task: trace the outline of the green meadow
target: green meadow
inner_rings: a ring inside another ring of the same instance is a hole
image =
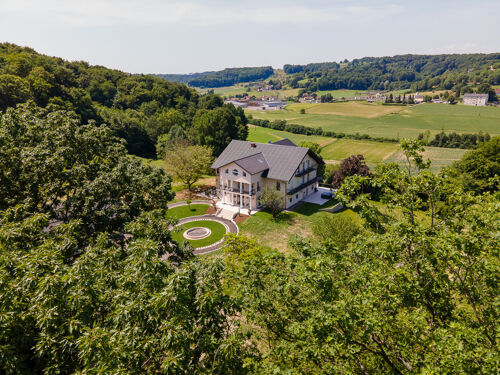
[[[401,165],[405,162],[402,154],[400,150],[399,144],[341,138],[339,139],[317,136],[300,135],[272,129],[250,125],[248,140],[263,143],[274,142],[280,139],[287,138],[297,144],[302,141],[309,141],[318,143],[322,146],[321,155],[327,164],[335,164],[352,155],[362,154],[368,164],[372,167],[377,164],[384,162],[395,162]],[[432,147],[426,147],[423,158],[432,160],[431,170],[437,171],[455,161],[460,159],[467,150]]]
[[[274,120],[283,119],[291,123],[314,127],[319,127],[336,132],[368,134],[372,136],[395,138],[416,138],[418,134],[429,130],[433,135],[441,131],[465,133],[470,132],[487,132],[491,135],[500,135],[500,107],[477,107],[460,105],[432,104],[423,104],[411,106],[385,106],[381,104],[372,104],[364,102],[349,102],[347,103],[303,104],[291,104],[285,110],[273,111],[264,111],[246,110],[247,114],[251,114],[255,118]],[[306,113],[300,114],[301,108],[305,109]]]

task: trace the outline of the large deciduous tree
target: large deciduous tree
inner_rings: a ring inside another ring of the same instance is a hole
[[[165,154],[165,170],[176,179],[187,185],[189,191],[192,191],[192,185],[201,178],[201,176],[207,173],[213,160],[211,148],[207,146],[191,145],[186,141],[181,139],[168,150]]]
[[[70,112],[40,108],[31,103],[21,105],[16,109],[10,107],[0,119],[0,210],[20,204],[24,205],[29,211],[47,214],[51,219],[67,222],[71,220],[81,220],[88,233],[103,231],[113,231],[143,212],[156,208],[166,208],[167,202],[173,198],[169,177],[162,170],[146,166],[138,160],[128,157],[125,147],[117,138],[113,137],[110,129],[104,126],[98,127],[92,124],[80,125],[78,118]]]
[[[339,188],[342,184],[345,178],[353,175],[368,176],[370,173],[369,167],[365,163],[363,155],[352,155],[342,161],[339,168],[333,172],[332,181],[332,186],[335,188]]]
[[[233,110],[228,107],[219,108],[212,110],[200,110],[196,116],[193,123],[194,129],[193,136],[195,143],[212,147],[216,156],[221,154],[225,147],[234,139],[240,139],[245,140],[248,134],[245,115],[237,116],[232,112],[240,112],[232,106]]]

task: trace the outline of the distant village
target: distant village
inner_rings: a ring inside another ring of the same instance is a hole
[[[378,102],[389,103],[420,104],[425,102],[432,103],[453,104],[457,102],[448,100],[448,95],[423,95],[417,92],[413,95],[393,96],[392,94],[377,92],[368,92],[361,95],[350,97],[334,98],[330,96],[325,98],[325,95],[321,96],[314,94],[304,94],[298,98],[284,98],[284,101],[275,95],[263,95],[259,98],[251,95],[239,95],[226,99],[224,103],[230,103],[238,107],[252,110],[280,110],[285,108],[288,102],[315,103],[354,101]],[[489,94],[465,93],[462,97],[462,102],[465,105],[478,106],[486,106],[488,103]],[[252,88],[258,92],[271,91],[275,90],[274,86],[269,84],[256,85]],[[495,89],[496,94],[500,96],[500,89]]]

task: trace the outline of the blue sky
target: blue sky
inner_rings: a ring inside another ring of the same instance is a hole
[[[134,73],[183,73],[222,69],[226,67],[271,65],[278,68],[287,63],[299,64],[313,62],[336,61],[367,56],[382,56],[410,53],[428,54],[482,52],[500,52],[500,1],[482,0],[473,1],[423,0],[359,0],[355,1],[333,0],[329,1],[319,0],[254,0],[250,1],[200,0],[169,1],[163,0],[0,0],[0,40],[32,47],[39,52],[72,60],[82,60]]]

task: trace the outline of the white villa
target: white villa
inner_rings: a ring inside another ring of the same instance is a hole
[[[464,105],[485,106],[487,105],[489,95],[487,94],[481,94],[467,93],[463,95],[463,103]]]
[[[317,167],[322,160],[308,148],[299,147],[286,138],[274,143],[260,143],[245,141],[233,140],[226,148],[213,164],[212,168],[216,170],[216,185],[218,194],[224,204],[254,210],[260,207],[258,199],[262,190],[269,186],[281,192],[285,203],[285,209],[298,203],[317,190],[319,181],[317,174]]]

